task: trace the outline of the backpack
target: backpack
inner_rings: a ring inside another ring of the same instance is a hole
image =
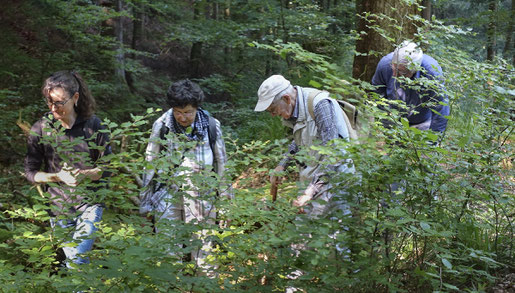
[[[215,146],[217,138],[216,123],[215,119],[211,116],[209,114],[206,110],[205,112],[208,116],[209,120],[208,133],[208,137],[211,150],[212,150],[213,154],[215,154]],[[165,124],[164,119],[163,122],[162,126],[160,130],[160,139],[164,140],[166,135],[170,130]]]
[[[335,99],[338,103],[343,111],[344,115],[343,116],[349,133],[349,137],[351,140],[355,140],[358,138],[357,129],[357,123],[358,111],[355,106],[345,101],[341,100],[337,100]],[[314,111],[314,98],[319,94],[324,91],[318,90],[313,90],[308,96],[308,110],[311,117],[313,119],[315,118]]]

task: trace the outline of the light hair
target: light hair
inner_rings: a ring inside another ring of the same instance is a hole
[[[421,65],[423,55],[423,51],[418,47],[418,45],[410,41],[404,41],[394,50],[393,54],[392,63],[396,64],[400,64],[407,65],[407,67],[412,67],[413,65],[417,66]]]
[[[272,103],[273,104],[277,103],[284,95],[288,95],[293,96],[295,94],[294,89],[294,87],[290,84],[287,88],[282,91],[275,96]]]

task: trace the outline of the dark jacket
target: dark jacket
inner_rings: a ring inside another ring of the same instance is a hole
[[[391,61],[393,57],[393,52],[382,58],[378,64],[372,80],[372,85],[378,86],[376,92],[387,99],[392,100],[397,100],[396,89],[403,88],[406,94],[405,101],[407,106],[415,110],[419,113],[407,116],[410,125],[419,124],[431,118],[430,130],[442,132],[446,129],[447,123],[447,117],[450,113],[450,109],[448,105],[441,104],[441,102],[448,104],[448,98],[444,93],[443,86],[444,86],[442,70],[437,61],[428,55],[423,55],[421,66],[425,71],[417,71],[411,79],[416,79],[424,77],[430,80],[437,80],[440,84],[440,92],[435,92],[434,90],[425,88],[419,89],[406,87],[393,77],[393,72],[391,66]],[[429,101],[433,101],[436,104],[432,107],[422,106]]]
[[[60,135],[55,119],[51,119],[50,112],[47,113],[31,127],[31,133],[28,138],[27,152],[24,164],[26,177],[30,182],[34,183],[34,176],[39,171],[50,173],[56,173],[61,170],[63,163],[63,158],[69,157],[66,161],[74,163],[70,167],[81,169],[91,169],[96,167],[98,161],[101,157],[111,153],[108,134],[99,132],[99,130],[104,129],[99,118],[94,115],[87,119],[79,116],[70,130],[64,128],[64,135]],[[51,194],[53,203],[57,205],[58,209],[65,213],[70,208],[79,210],[86,203],[84,197],[74,193],[74,189],[63,184],[58,187],[49,187],[47,191]],[[89,148],[88,143],[92,143],[100,148],[93,147]],[[104,172],[103,177],[109,176],[108,172]],[[63,131],[62,127],[59,131]]]

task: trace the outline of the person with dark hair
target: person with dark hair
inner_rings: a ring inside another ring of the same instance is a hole
[[[172,107],[158,119],[154,122],[146,152],[146,161],[151,162],[163,156],[169,158],[178,158],[179,164],[172,169],[175,173],[171,175],[161,168],[156,171],[152,169],[146,170],[143,179],[145,188],[141,195],[141,202],[140,211],[145,214],[151,212],[153,213],[157,231],[161,230],[167,224],[173,224],[177,221],[195,224],[214,224],[217,211],[215,207],[216,202],[223,197],[232,198],[228,190],[204,191],[194,183],[193,174],[214,171],[221,179],[225,170],[226,156],[225,147],[220,122],[200,107],[205,97],[203,92],[197,84],[189,80],[182,80],[171,84],[166,94],[168,103]],[[211,246],[205,235],[205,230],[199,235],[195,236],[202,241],[202,247],[193,249],[190,255],[196,266],[209,275],[207,271],[209,266],[205,264],[205,259],[209,252]]]
[[[79,256],[92,248],[94,238],[88,237],[96,230],[95,223],[100,221],[103,210],[102,205],[95,203],[76,191],[77,186],[89,181],[98,182],[101,178],[109,176],[109,172],[104,172],[99,164],[100,158],[111,153],[108,134],[98,131],[104,128],[99,118],[94,115],[95,101],[82,77],[77,72],[60,71],[53,74],[45,80],[42,89],[44,101],[50,110],[32,126],[31,133],[28,138],[27,152],[24,164],[26,178],[32,183],[39,183],[49,185],[46,189],[50,195],[53,205],[50,211],[52,229],[57,226],[68,229],[74,229],[73,239],[77,246],[64,245],[63,250],[66,257],[66,266],[71,267],[70,261],[76,264],[88,263],[89,259]]]

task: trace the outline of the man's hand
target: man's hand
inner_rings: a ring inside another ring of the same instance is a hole
[[[318,189],[315,184],[310,184],[306,189],[303,194],[293,201],[293,206],[299,207],[303,207],[307,202],[313,198],[318,191]]]
[[[296,199],[293,202],[293,206],[299,207],[303,207],[312,197],[304,194],[305,195],[300,196]]]

